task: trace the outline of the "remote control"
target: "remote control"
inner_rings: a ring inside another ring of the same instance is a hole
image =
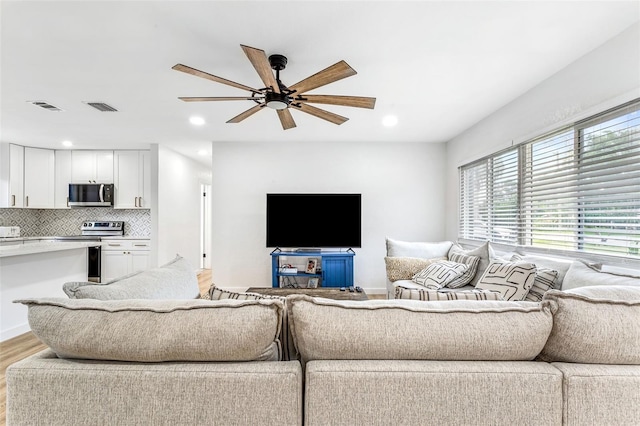
[[[357,292],[362,292],[363,290],[360,286],[356,286],[355,289]]]

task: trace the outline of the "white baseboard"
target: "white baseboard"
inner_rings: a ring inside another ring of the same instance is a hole
[[[0,331],[0,343],[10,339],[31,331],[28,323],[24,323],[9,329]]]

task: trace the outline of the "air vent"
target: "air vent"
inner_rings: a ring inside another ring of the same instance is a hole
[[[26,101],[34,105],[50,111],[63,111],[63,110],[55,106],[43,101]]]
[[[111,106],[105,103],[99,102],[84,102],[88,105],[102,112],[117,112],[118,110]]]

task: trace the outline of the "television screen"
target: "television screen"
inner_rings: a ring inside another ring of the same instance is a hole
[[[361,247],[361,194],[267,194],[266,211],[266,246],[284,248],[346,248]]]

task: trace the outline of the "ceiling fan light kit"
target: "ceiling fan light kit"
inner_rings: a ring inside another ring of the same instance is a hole
[[[227,123],[238,123],[266,107],[276,110],[282,126],[284,130],[297,127],[289,109],[295,109],[339,125],[349,119],[334,113],[309,105],[314,103],[374,109],[376,99],[369,97],[329,95],[308,95],[306,92],[356,74],[355,70],[348,65],[345,61],[341,61],[299,82],[288,87],[280,81],[280,72],[286,68],[288,58],[279,54],[274,54],[267,57],[263,50],[241,45],[243,50],[264,84],[264,88],[257,89],[198,70],[182,64],[176,64],[172,69],[251,92],[251,96],[229,97],[179,97],[179,99],[188,102],[213,101],[248,100],[252,101],[258,104],[227,121]]]

